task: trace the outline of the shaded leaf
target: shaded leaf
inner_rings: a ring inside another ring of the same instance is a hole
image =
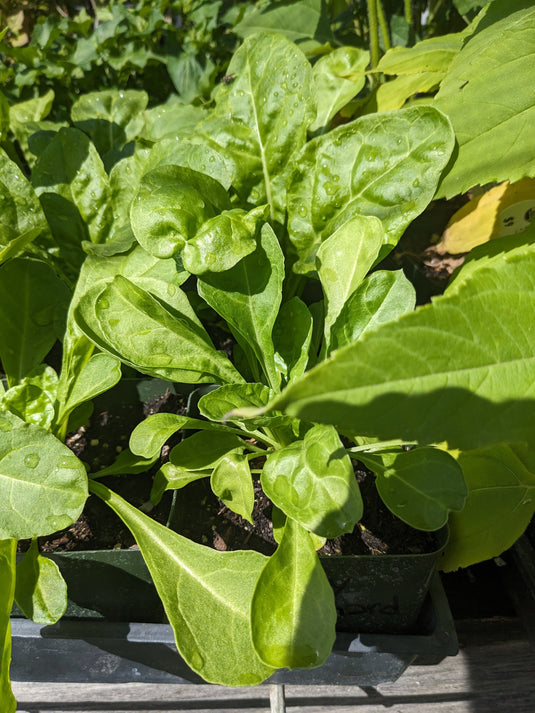
[[[232,511],[253,524],[252,515],[255,497],[252,479],[247,456],[242,453],[232,453],[223,457],[216,465],[211,476],[211,487],[215,495]]]
[[[16,571],[16,580],[15,601],[26,617],[39,624],[54,624],[64,615],[67,605],[67,586],[56,563],[40,554],[37,545],[37,540],[33,540],[31,546],[17,566]]]
[[[317,556],[311,536],[297,522],[287,518],[280,544],[263,569],[254,592],[251,615],[253,644],[258,654],[266,664],[275,668],[313,668],[321,665],[329,656],[335,639],[336,611],[333,592]]]
[[[358,454],[359,459],[376,474],[376,486],[382,500],[394,514],[413,528],[426,531],[438,530],[447,523],[450,511],[461,511],[465,503],[467,491],[462,471],[455,459],[446,452],[436,448],[423,447],[407,451],[398,451]]]
[[[465,476],[468,488],[468,495],[465,507],[460,513],[452,513],[449,520],[450,538],[440,564],[441,570],[450,571],[498,556],[511,547],[524,531],[535,512],[535,473],[529,463],[524,461],[523,453],[504,443],[489,448],[458,453],[457,458]]]

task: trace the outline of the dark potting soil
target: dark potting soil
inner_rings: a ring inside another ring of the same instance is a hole
[[[102,482],[135,506],[150,510],[150,516],[194,541],[211,546],[218,550],[254,549],[269,555],[275,550],[271,519],[272,504],[263,491],[257,478],[255,482],[255,505],[253,513],[253,525],[230,510],[212,493],[208,478],[191,483],[175,493],[166,492],[157,506],[151,509],[149,502],[151,487],[155,473],[168,456],[169,451],[181,436],[177,434],[163,447],[160,461],[147,472],[135,475],[118,475],[102,477]],[[88,423],[69,435],[66,443],[93,473],[113,463],[118,453],[127,446],[129,436],[134,426],[150,414],[162,411],[182,414],[186,411],[187,397],[169,392],[157,396],[146,402],[112,399],[113,408],[96,407]],[[438,541],[435,534],[416,531],[391,514],[377,495],[374,476],[363,467],[355,467],[355,473],[364,501],[364,516],[352,533],[326,542],[320,553],[328,555],[353,554],[390,554],[430,552],[436,549]],[[79,519],[67,529],[39,539],[40,550],[44,552],[136,548],[135,539],[128,529],[109,507],[96,496],[90,496]],[[19,548],[22,552],[29,546],[29,542],[20,542]]]

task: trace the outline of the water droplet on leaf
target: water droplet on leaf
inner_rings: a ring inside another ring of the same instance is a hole
[[[40,456],[36,453],[30,453],[24,457],[24,464],[29,468],[33,469],[37,467],[40,461]]]

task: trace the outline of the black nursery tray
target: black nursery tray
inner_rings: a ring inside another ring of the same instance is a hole
[[[81,682],[120,683],[124,682],[167,683],[206,683],[192,671],[177,653],[171,626],[163,623],[123,622],[92,618],[65,618],[53,626],[43,626],[15,616],[11,618],[13,644],[11,676],[14,681]],[[415,633],[408,634],[363,634],[339,633],[332,654],[323,666],[310,670],[279,671],[270,679],[269,683],[328,685],[347,685],[372,686],[399,678],[409,665],[416,661],[420,664],[436,664],[446,657],[457,653],[458,647],[455,629],[448,603],[439,576],[435,573]]]

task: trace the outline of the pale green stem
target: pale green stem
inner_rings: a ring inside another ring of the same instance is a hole
[[[388,29],[385,16],[384,11],[381,0],[377,0],[378,19],[383,39],[383,44],[385,52],[392,47],[391,46]]]
[[[404,0],[405,17],[406,21],[409,26],[412,26],[412,20],[413,22],[412,13],[412,9],[411,0]]]
[[[377,18],[377,0],[367,0],[368,16],[369,39],[370,47],[371,66],[373,70],[377,65],[379,61],[379,30]]]

